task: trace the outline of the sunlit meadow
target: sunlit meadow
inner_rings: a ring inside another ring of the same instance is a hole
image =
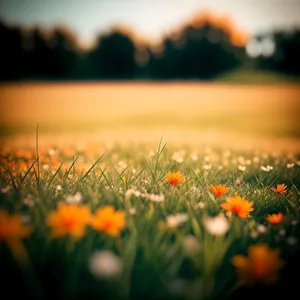
[[[4,86],[1,93],[3,114],[1,125],[0,230],[1,260],[3,291],[10,291],[11,283],[18,284],[25,298],[32,299],[176,299],[230,299],[239,289],[258,288],[266,291],[281,284],[287,265],[300,248],[299,203],[300,170],[298,108],[297,103],[299,92],[298,87],[254,87],[192,84],[147,86],[138,83],[135,87],[121,84],[114,86],[81,85],[72,87],[63,84],[54,89],[50,86]]]

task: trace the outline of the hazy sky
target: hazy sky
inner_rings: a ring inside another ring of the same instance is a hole
[[[203,8],[230,15],[236,25],[250,34],[267,30],[272,28],[283,27],[291,27],[297,24],[300,26],[300,0],[0,0],[0,19],[15,24],[38,25],[44,25],[48,26],[60,24],[66,25],[77,33],[82,41],[89,41],[98,33],[114,25],[125,25],[132,28],[137,34],[149,38],[159,38],[164,32],[188,19]]]

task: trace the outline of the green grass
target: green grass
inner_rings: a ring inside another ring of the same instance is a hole
[[[254,151],[243,152],[220,148],[200,148],[195,152],[187,147],[182,149],[164,144],[162,140],[158,146],[139,145],[130,147],[115,146],[104,151],[92,152],[74,147],[74,155],[66,154],[62,146],[50,155],[40,142],[36,144],[36,151],[28,158],[14,150],[3,151],[1,155],[0,201],[2,207],[12,213],[20,212],[35,231],[24,241],[30,262],[21,263],[13,257],[8,247],[1,247],[3,258],[1,271],[5,276],[3,290],[11,288],[8,284],[19,285],[18,291],[27,299],[95,299],[229,299],[239,285],[235,270],[230,261],[235,254],[247,254],[248,245],[267,243],[273,248],[279,249],[281,257],[286,261],[299,249],[299,241],[295,244],[288,243],[299,236],[299,201],[300,173],[299,152],[288,155],[276,155]],[[67,236],[55,241],[50,238],[50,230],[46,223],[49,212],[56,209],[57,204],[77,192],[82,194],[82,203],[90,206],[92,212],[106,205],[112,205],[126,214],[126,227],[119,237],[112,237],[88,227],[85,235],[77,241]],[[228,232],[220,236],[210,234],[203,221],[206,216],[215,216],[224,211],[219,205],[235,193],[254,202],[254,210],[247,219],[225,217],[230,224]],[[95,277],[89,268],[89,260],[94,251],[110,250],[121,259],[123,268],[118,277],[109,279]],[[169,170],[174,171],[180,170],[185,176],[185,181],[176,187],[170,186],[166,179],[166,174]],[[169,228],[166,223],[167,217],[178,213],[187,215],[187,220],[175,228]],[[217,198],[209,190],[210,184],[225,184],[230,188],[226,195]],[[281,212],[287,217],[282,225],[267,224],[266,215]],[[277,195],[269,188],[283,182],[288,188],[287,195]],[[150,194],[164,194],[164,202],[154,202],[149,199]],[[134,195],[126,198],[126,191],[131,189],[139,191],[145,196]],[[187,239],[191,235],[197,247],[187,247]],[[27,160],[22,170],[14,171],[13,163],[17,165]],[[271,165],[274,169],[266,173],[260,166]],[[265,232],[259,232],[260,224],[265,226]],[[80,169],[81,164],[85,166],[85,170]],[[59,161],[53,164],[54,157]]]
[[[221,75],[217,79],[218,83],[219,82],[250,84],[278,84],[283,83],[281,84],[294,83],[299,83],[300,80],[299,77],[295,77],[288,75],[283,74],[270,71],[239,69],[241,70],[237,70],[231,71]]]

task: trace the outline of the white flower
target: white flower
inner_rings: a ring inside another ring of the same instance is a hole
[[[110,251],[109,251],[103,250],[105,251],[98,251],[92,254],[89,261],[89,268],[91,273],[97,278],[103,278],[107,279],[117,277],[121,274],[123,266],[123,264],[120,258]]]
[[[179,152],[174,152],[171,159],[179,163],[182,163],[183,162],[183,158],[180,154]]]
[[[187,221],[188,219],[188,215],[183,213],[179,213],[174,215],[169,215],[167,218],[167,224],[169,228],[175,228],[181,224]]]
[[[229,225],[228,221],[223,214],[219,214],[218,216],[214,217],[204,216],[203,221],[203,223],[208,232],[212,235],[219,236],[224,235],[229,229]]]
[[[198,154],[196,153],[192,153],[194,154],[190,154],[192,155],[190,156],[193,161],[197,161],[198,159]]]
[[[247,170],[246,169],[246,166],[239,165],[238,168],[238,170],[243,171]]]
[[[43,164],[42,167],[44,171],[48,171],[50,167],[49,164]]]
[[[265,168],[265,166],[261,166],[261,169],[266,172],[268,172],[274,169],[273,168],[273,167],[269,165],[268,164]]]
[[[288,165],[287,163],[287,168],[293,168],[294,167],[294,163],[289,163]]]
[[[261,224],[260,223],[257,227],[258,232],[263,233],[265,233],[267,231],[267,227]]]
[[[162,202],[166,199],[165,198],[163,194],[158,195],[152,194],[146,194],[145,197],[146,198],[151,201],[154,202]]]
[[[48,152],[49,155],[52,156],[56,153],[55,149],[51,148],[50,148]]]
[[[62,189],[61,185],[57,185],[56,188],[57,191],[63,190]]]
[[[131,215],[135,215],[136,213],[136,209],[133,207],[129,209],[129,214]]]
[[[77,191],[79,192],[77,192],[73,195],[68,195],[65,197],[65,201],[70,204],[78,204],[82,201],[83,197],[81,193],[82,192]]]
[[[211,169],[212,167],[210,164],[208,165],[204,165],[204,169],[207,170]]]
[[[197,205],[198,208],[203,209],[204,209],[205,205],[205,203],[201,202],[200,201]]]
[[[131,188],[132,189],[128,189],[125,193],[125,199],[128,200],[133,196],[138,197],[141,195],[141,192],[137,191],[136,190]]]

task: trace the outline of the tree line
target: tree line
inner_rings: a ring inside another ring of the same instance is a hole
[[[275,71],[295,76],[300,76],[300,29],[288,32],[279,31],[258,35],[251,38],[255,43],[253,47],[257,47],[255,57],[251,57],[247,54],[246,47],[247,37],[232,26],[228,20],[212,18],[204,15],[200,16],[188,24],[184,24],[177,30],[170,33],[163,38],[160,44],[154,45],[140,41],[130,34],[121,29],[114,29],[98,36],[94,47],[87,51],[80,48],[76,37],[73,32],[63,27],[55,27],[47,34],[37,27],[26,31],[20,27],[12,27],[0,21],[0,63],[1,67],[0,80],[8,81],[28,79],[65,80],[87,80],[100,79],[104,80],[139,79],[169,80],[174,79],[195,79],[210,80],[229,70],[246,67]],[[262,43],[266,37],[271,37],[274,50],[266,55],[259,52]]]

